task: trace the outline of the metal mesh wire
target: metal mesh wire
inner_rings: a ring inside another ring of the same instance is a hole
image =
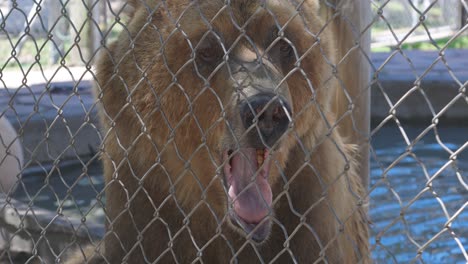
[[[314,108],[328,133],[317,142],[330,140],[330,134],[351,119],[350,126],[358,138],[355,143],[365,145],[370,142],[370,174],[369,187],[363,196],[350,186],[347,190],[358,204],[369,202],[371,258],[377,263],[468,263],[468,183],[467,75],[466,50],[451,50],[452,46],[466,39],[468,3],[464,0],[371,1],[371,21],[357,27],[346,14],[343,19],[356,36],[363,36],[373,29],[372,47],[392,46],[387,53],[372,54],[358,42],[342,58],[349,56],[357,49],[363,56],[363,62],[372,69],[372,78],[353,96],[342,79],[339,87],[347,99],[344,109],[331,124],[327,118],[330,109],[312,100],[320,96],[301,63],[305,63],[292,38],[285,37],[282,27],[277,27],[277,36],[266,50],[282,43],[290,47],[296,64],[282,78],[269,74],[266,79],[276,83],[275,96],[257,113],[253,103],[246,104],[249,112],[256,113],[246,131],[240,131],[229,120],[229,112],[233,107],[210,84],[214,75],[230,63],[230,46],[224,46],[225,38],[211,26],[213,21],[201,12],[199,23],[205,27],[204,39],[215,38],[226,56],[218,66],[209,70],[195,68],[196,74],[204,83],[197,92],[187,91],[180,76],[196,62],[195,55],[210,58],[212,50],[195,43],[179,24],[181,14],[171,14],[171,1],[162,1],[151,7],[141,1],[150,10],[164,10],[174,31],[163,39],[159,28],[148,19],[140,31],[129,30],[127,23],[134,10],[126,3],[116,0],[76,1],[4,1],[0,3],[0,171],[2,187],[0,225],[0,263],[61,263],[76,249],[82,250],[88,243],[102,248],[102,239],[114,235],[103,227],[105,221],[113,222],[106,209],[105,192],[113,186],[125,186],[118,173],[121,168],[127,168],[135,190],[129,192],[128,204],[142,202],[141,195],[150,196],[143,183],[156,169],[170,187],[166,198],[146,204],[154,216],[143,230],[155,223],[165,226],[174,240],[187,232],[197,253],[192,262],[203,262],[202,254],[214,240],[223,240],[231,248],[233,263],[242,249],[249,247],[252,237],[237,250],[221,230],[223,219],[219,219],[206,190],[222,179],[215,175],[208,181],[197,173],[196,163],[199,153],[207,153],[207,167],[223,170],[223,165],[208,143],[211,133],[225,125],[229,134],[235,135],[232,144],[243,145],[242,140],[259,129],[258,120],[281,95],[282,86],[296,73],[306,79],[311,98],[303,109],[294,109],[294,116],[306,115],[306,109]],[[116,70],[126,62],[125,57],[133,58],[134,65],[129,67],[140,75],[134,86],[125,83],[128,79],[116,71],[109,74],[115,82],[122,82],[127,94],[122,108],[111,111],[101,110],[101,118],[109,129],[102,129],[97,118],[100,104],[112,83],[99,83],[94,66],[99,54],[112,55],[110,45],[121,35],[137,39],[149,27],[154,33],[153,39],[162,46],[175,44],[173,40],[179,33],[193,56],[175,68],[167,54],[145,58],[136,56],[131,47],[119,58],[112,58]],[[345,168],[328,183],[310,160],[320,144],[309,150],[286,102],[279,99],[278,111],[285,113],[289,126],[280,141],[288,137],[303,149],[307,158],[299,169],[314,171],[322,194],[318,195],[317,204],[327,200],[326,189],[347,176],[353,159],[341,143],[331,140]],[[190,228],[190,218],[202,209],[217,221],[220,228],[208,241],[200,243]],[[356,115],[356,105],[369,91],[371,95],[372,127],[370,133],[359,127],[361,117]],[[188,174],[192,175],[190,189],[200,192],[200,199],[188,210],[182,205],[179,191]],[[221,112],[208,123],[196,114],[218,109],[198,109],[196,101],[204,96],[217,101]],[[119,138],[114,132],[118,118],[129,113],[135,116],[135,122],[126,124],[131,131],[140,131],[130,140]],[[167,206],[173,206],[183,215],[184,227],[171,233],[170,220],[158,215]],[[176,120],[159,106],[169,93],[178,93],[181,113]],[[340,238],[335,237],[326,244],[321,244],[317,230],[300,221],[290,237],[305,229],[324,253]],[[138,104],[138,87],[148,87],[159,92],[148,96],[158,98],[151,111]],[[284,255],[297,262],[288,236],[282,248],[268,261],[253,247],[259,262],[274,262]],[[288,187],[297,175],[285,176],[284,166],[278,161],[272,163],[284,185],[279,196],[291,199]],[[170,79],[166,88],[158,91],[159,82],[152,77],[156,61],[163,62]],[[201,142],[188,156],[179,138],[181,134],[199,136]],[[153,161],[150,167],[132,163],[141,152],[135,152],[143,143],[155,156],[140,159]],[[162,116],[161,131],[168,131],[163,140],[154,138],[154,127],[147,124],[150,116]],[[257,55],[255,36],[248,35],[242,25],[234,25],[240,33],[233,42],[247,41]],[[164,165],[169,151],[183,168],[174,176]],[[332,26],[333,18],[340,15],[332,1],[320,1],[321,8],[334,10],[323,28]],[[159,260],[171,259],[175,262],[185,262],[169,244]],[[431,45],[434,52],[409,51],[409,46],[422,41]],[[339,67],[322,51],[323,60],[332,71],[330,78],[338,78]],[[238,87],[248,86],[249,78],[235,79],[242,69],[231,73],[230,80]],[[140,219],[134,219],[129,206],[121,211],[131,219],[129,229],[138,229]],[[102,158],[114,171],[111,179],[103,180]],[[317,206],[312,206],[304,212],[292,209],[292,216],[302,219]],[[104,142],[113,141],[123,158],[119,160]],[[320,39],[320,34],[306,27],[304,37]],[[145,236],[144,231],[136,238],[135,249],[144,243]],[[224,1],[217,14],[229,9],[231,1]],[[344,225],[335,209],[331,208],[334,220]],[[192,131],[180,131],[185,123],[191,123]],[[273,225],[282,226],[281,218],[272,217]],[[229,156],[245,155],[238,147]],[[288,0],[293,6],[300,7],[305,2]],[[274,17],[274,13],[261,5],[253,14],[265,9]],[[251,96],[240,89],[238,96],[245,98]],[[277,144],[260,137],[263,145]],[[252,181],[245,189],[259,187]],[[334,262],[323,256],[316,261]],[[6,120],[12,124],[17,134],[13,133]],[[98,88],[94,96],[91,88],[93,84]],[[245,24],[254,23],[248,17]],[[131,263],[131,252],[126,255]]]

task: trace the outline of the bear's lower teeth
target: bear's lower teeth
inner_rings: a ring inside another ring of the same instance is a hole
[[[264,150],[260,150],[258,149],[256,150],[257,156],[257,161],[258,167],[262,166],[264,162]]]

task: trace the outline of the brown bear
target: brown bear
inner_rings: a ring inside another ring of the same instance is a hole
[[[336,43],[333,28],[320,18],[319,1],[267,0],[193,0],[136,0],[129,3],[134,9],[127,25],[116,42],[105,48],[97,64],[96,95],[101,104],[100,112],[103,128],[102,158],[104,166],[106,205],[106,233],[100,246],[76,253],[74,262],[103,263],[370,263],[364,189],[357,171],[355,147],[347,143],[337,130],[337,121],[333,107],[336,91],[340,86],[336,71]]]

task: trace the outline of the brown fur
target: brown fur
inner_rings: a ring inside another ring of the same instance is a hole
[[[260,245],[254,243],[230,224],[227,218],[227,198],[222,175],[216,171],[222,166],[221,153],[228,129],[224,117],[229,119],[235,108],[230,100],[230,90],[221,72],[213,77],[207,89],[204,80],[194,73],[193,64],[189,63],[191,51],[189,42],[194,48],[202,36],[210,27],[203,21],[211,21],[213,28],[222,33],[226,43],[233,43],[241,33],[232,23],[243,25],[254,15],[254,19],[245,29],[248,36],[257,43],[261,43],[269,29],[263,25],[274,24],[273,17],[259,7],[261,1],[232,1],[231,8],[220,11],[224,5],[222,0],[202,1],[134,1],[135,9],[125,32],[104,52],[97,66],[97,95],[102,104],[101,117],[104,125],[103,158],[106,184],[106,213],[108,221],[102,254],[109,263],[143,263],[157,260],[161,263],[189,263],[199,261],[207,263],[255,263],[275,261],[279,263],[313,263],[323,261],[330,263],[369,263],[366,211],[363,205],[365,191],[356,172],[355,152],[352,146],[345,143],[336,130],[332,104],[337,85],[331,66],[336,61],[333,28],[323,26],[324,22],[318,18],[318,7],[316,1],[306,1],[298,11],[305,16],[294,16],[294,7],[287,1],[269,1],[269,8],[281,26],[287,24],[286,30],[293,33],[289,36],[302,57],[300,64],[302,71],[296,71],[287,77],[293,108],[293,129],[282,138],[279,151],[274,152],[274,162],[269,180],[273,190],[273,228],[269,239]],[[84,262],[83,254],[75,254],[75,263]],[[318,34],[319,44],[312,34]]]

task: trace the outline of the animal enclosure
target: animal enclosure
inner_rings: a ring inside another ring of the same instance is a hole
[[[86,264],[90,246],[93,255],[103,255],[102,263],[113,263],[102,251],[106,244],[119,244],[118,261],[153,263],[209,263],[213,245],[223,244],[221,253],[232,263],[241,263],[245,253],[253,263],[302,263],[299,241],[314,245],[312,263],[342,263],[340,257],[349,255],[366,264],[366,243],[350,230],[356,216],[368,229],[369,257],[376,263],[463,263],[468,261],[468,141],[467,2],[463,0],[373,1],[318,0],[314,1],[244,1],[240,0],[214,1],[160,1],[150,0],[18,1],[0,2],[0,231],[0,263],[65,263],[73,254]],[[155,257],[146,257],[145,243],[155,222],[168,238]],[[282,244],[272,252],[262,249],[258,242],[279,235]],[[124,229],[136,233],[127,240],[110,238]],[[108,199],[118,189],[125,203],[110,203]],[[329,217],[325,223],[313,225],[318,211]],[[216,226],[199,236],[199,226]],[[313,197],[309,204],[299,204],[300,197]],[[324,236],[320,227],[330,227],[331,237]],[[189,253],[179,254],[180,240]],[[416,50],[422,42],[431,50]],[[347,193],[339,202],[333,194]],[[168,215],[180,220],[174,225]],[[109,95],[118,86],[120,93]],[[164,193],[156,199],[152,192]]]

